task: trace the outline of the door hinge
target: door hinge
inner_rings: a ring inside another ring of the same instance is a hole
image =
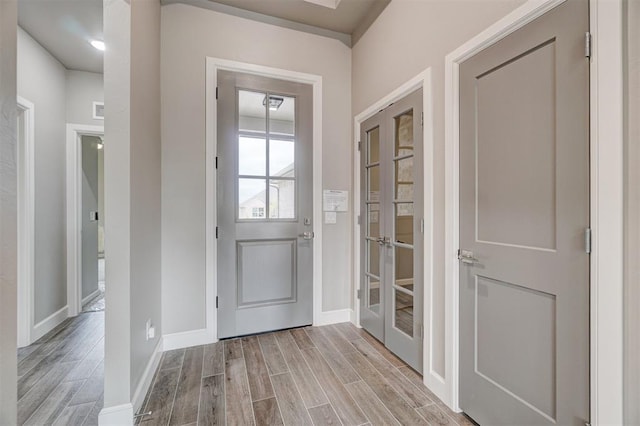
[[[218,296],[216,296],[216,307],[217,309],[219,305],[218,302],[219,298],[218,300]]]
[[[357,217],[357,224],[360,225],[361,223],[361,217],[359,214]]]
[[[420,222],[420,232],[423,233],[424,233],[424,219],[421,219]]]
[[[591,32],[586,32],[585,35],[585,57],[587,58],[591,58],[592,50],[592,37],[590,33]]]
[[[357,144],[358,148],[358,151],[361,151],[361,141],[358,141],[358,146]]]
[[[357,292],[357,299],[360,300],[361,298],[361,294],[362,290],[360,289],[358,289]]]
[[[218,100],[219,92],[218,87],[216,87],[216,100]]]
[[[216,226],[215,235],[216,235],[216,239],[218,239],[219,232],[218,231],[218,226]]]
[[[586,228],[585,231],[585,251],[587,254],[591,254],[592,250],[592,233],[591,228]]]
[[[215,167],[217,171],[218,168],[218,158],[216,155],[215,160]]]
[[[424,124],[424,112],[421,112],[421,125],[423,128]]]

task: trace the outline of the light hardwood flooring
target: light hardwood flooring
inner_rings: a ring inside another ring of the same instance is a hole
[[[140,412],[153,412],[138,421],[143,425],[348,425],[473,425],[466,417],[452,412],[423,385],[421,377],[371,336],[349,323],[321,327],[308,327],[222,341],[214,344],[165,352]]]
[[[104,359],[104,312],[83,313],[78,316],[67,320],[32,345],[18,350],[18,425],[97,425],[99,413],[103,405]]]

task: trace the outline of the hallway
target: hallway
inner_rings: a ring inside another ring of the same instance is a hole
[[[421,377],[365,332],[346,322],[336,325],[301,328],[223,341],[217,343],[165,352],[141,412],[153,412],[138,424],[144,425],[250,425],[306,425],[365,425],[472,425],[465,417],[452,412],[422,385]]]
[[[104,312],[91,312],[70,318],[33,344],[18,350],[18,425],[97,425],[99,413],[103,405],[104,367]]]

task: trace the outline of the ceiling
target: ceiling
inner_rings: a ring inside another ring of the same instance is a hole
[[[67,69],[103,73],[103,52],[98,51],[89,44],[89,40],[103,40],[103,0],[18,0],[18,22],[20,26],[64,65]]]
[[[349,45],[354,44],[392,0],[161,0],[163,4],[178,3],[185,3],[243,17],[323,35],[339,39]],[[297,26],[287,25],[287,23],[300,24]],[[244,14],[240,11],[249,12]],[[322,31],[313,31],[317,29]]]

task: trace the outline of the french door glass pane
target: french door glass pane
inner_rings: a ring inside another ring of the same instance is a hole
[[[262,104],[266,94],[264,93],[241,90],[238,93],[238,116],[239,120],[238,127],[241,132],[248,132],[265,134],[266,130],[266,106]]]
[[[412,337],[413,335],[413,294],[408,294],[394,288],[394,308],[394,319],[395,327]]]
[[[269,96],[268,102],[269,112],[269,133],[275,136],[280,135],[295,136],[295,99],[296,98],[273,94]],[[265,99],[265,106],[267,102]]]
[[[380,282],[378,278],[366,277],[369,298],[368,303],[369,308],[375,312],[379,314],[380,297],[380,293],[381,289],[380,286]]]
[[[263,219],[267,217],[266,206],[266,179],[246,179],[242,178],[238,180],[239,213],[238,214],[239,219]]]
[[[413,157],[409,157],[396,161],[396,183],[412,184],[414,180],[413,167]]]
[[[248,137],[240,136],[239,139],[238,160],[239,164],[238,171],[240,175],[251,176],[266,176],[266,140],[263,138]]]
[[[404,287],[413,285],[414,259],[414,254],[413,249],[402,247],[394,247],[395,253],[394,259],[395,261],[395,285],[402,286]]]
[[[372,241],[368,240],[367,243],[367,260],[368,258],[367,272],[376,276],[380,277],[380,246],[376,241]]]
[[[368,154],[367,163],[370,164],[374,163],[379,162],[379,149],[380,143],[379,136],[379,126],[367,132],[368,138]]]
[[[270,139],[269,144],[269,172],[271,177],[294,177],[295,171],[295,142],[291,140],[284,140]]]
[[[395,237],[394,241],[405,244],[413,245],[414,239],[413,237],[414,233],[414,226],[413,203],[399,203],[395,205]]]
[[[291,219],[296,217],[295,212],[295,180],[269,180],[269,217],[275,219]]]
[[[368,191],[367,195],[368,197],[368,201],[376,202],[380,201],[380,166],[372,166],[367,169],[368,179]]]
[[[411,110],[394,118],[395,124],[395,155],[396,157],[414,153],[413,152],[414,137],[413,132],[413,111]]]
[[[367,236],[374,238],[380,237],[380,208],[379,204],[369,204],[367,207],[368,211],[367,215],[368,225]]]

